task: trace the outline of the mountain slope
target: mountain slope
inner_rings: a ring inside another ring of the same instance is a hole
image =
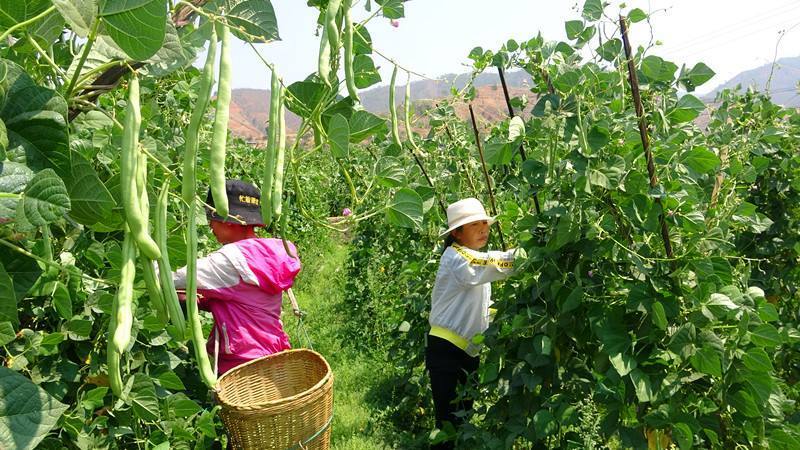
[[[712,101],[717,92],[741,85],[743,89],[752,86],[759,90],[766,91],[766,85],[772,72],[772,79],[770,85],[770,90],[773,102],[789,107],[800,107],[800,88],[798,84],[800,80],[800,56],[791,58],[783,58],[776,61],[774,73],[772,69],[772,64],[766,64],[760,67],[742,72],[718,87],[706,97],[706,101]]]

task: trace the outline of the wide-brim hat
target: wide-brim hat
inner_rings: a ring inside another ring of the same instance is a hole
[[[440,234],[440,237],[444,236],[456,229],[466,224],[478,221],[487,221],[491,226],[495,221],[495,217],[487,215],[482,203],[478,199],[472,198],[467,198],[456,202],[449,205],[447,209],[448,228]]]
[[[226,192],[228,200],[229,210],[228,216],[224,219],[211,209],[206,208],[207,218],[213,220],[241,225],[264,226],[260,208],[260,192],[254,185],[240,180],[226,180]],[[214,207],[213,197],[210,189],[205,202],[210,206]]]

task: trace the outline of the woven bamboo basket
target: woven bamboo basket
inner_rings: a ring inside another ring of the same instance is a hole
[[[248,362],[230,370],[219,379],[217,397],[221,407],[220,415],[229,435],[232,449],[246,449],[284,450],[291,449],[328,449],[330,445],[331,422],[333,415],[333,376],[329,364],[319,353],[306,349],[296,349],[281,352]]]

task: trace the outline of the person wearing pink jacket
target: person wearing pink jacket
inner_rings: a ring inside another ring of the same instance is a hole
[[[207,214],[214,236],[224,246],[197,261],[198,308],[210,312],[214,319],[214,326],[207,343],[209,355],[217,355],[218,376],[245,362],[291,348],[280,318],[283,292],[291,287],[301,267],[294,244],[277,239],[256,237],[255,228],[264,225],[260,212],[260,193],[254,185],[238,180],[227,180],[226,185],[230,213],[226,219],[222,219],[212,209],[207,209]],[[186,285],[186,267],[173,273],[176,289],[184,289]],[[213,200],[209,191],[207,203],[213,207]]]

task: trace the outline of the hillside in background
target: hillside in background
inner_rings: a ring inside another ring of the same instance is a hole
[[[256,89],[235,89],[233,93],[230,128],[234,134],[254,144],[262,144],[266,138],[265,130],[269,112],[269,91]],[[481,120],[494,121],[507,117],[507,110],[497,71],[489,71],[478,76],[475,81],[476,97],[473,106]],[[778,59],[772,78],[771,87],[774,102],[787,106],[800,107],[800,93],[797,88],[800,77],[800,57]],[[433,106],[436,100],[449,97],[452,85],[461,90],[469,80],[469,74],[448,74],[437,80],[421,80],[412,82],[412,99],[421,109]],[[720,90],[740,85],[744,88],[751,86],[764,90],[772,68],[771,63],[741,73],[718,87],[703,99],[711,103]],[[377,115],[388,116],[389,86],[380,86],[361,93],[362,103],[365,109]],[[536,99],[530,92],[531,77],[522,70],[506,73],[506,80],[512,96],[528,95],[528,104],[531,108]],[[296,131],[300,122],[298,117],[287,111],[287,127],[290,132]],[[406,85],[396,87],[396,105],[401,108]],[[469,116],[465,105],[456,109],[457,114],[465,119]]]
[[[765,90],[772,71],[772,79],[770,85],[770,90],[773,102],[789,107],[800,107],[800,88],[798,84],[800,80],[800,57],[777,59],[774,72],[772,70],[772,64],[766,64],[757,68],[742,72],[718,87],[704,99],[708,101],[713,101],[716,93],[724,89],[733,88],[739,85],[744,89],[751,86],[761,91]]]

